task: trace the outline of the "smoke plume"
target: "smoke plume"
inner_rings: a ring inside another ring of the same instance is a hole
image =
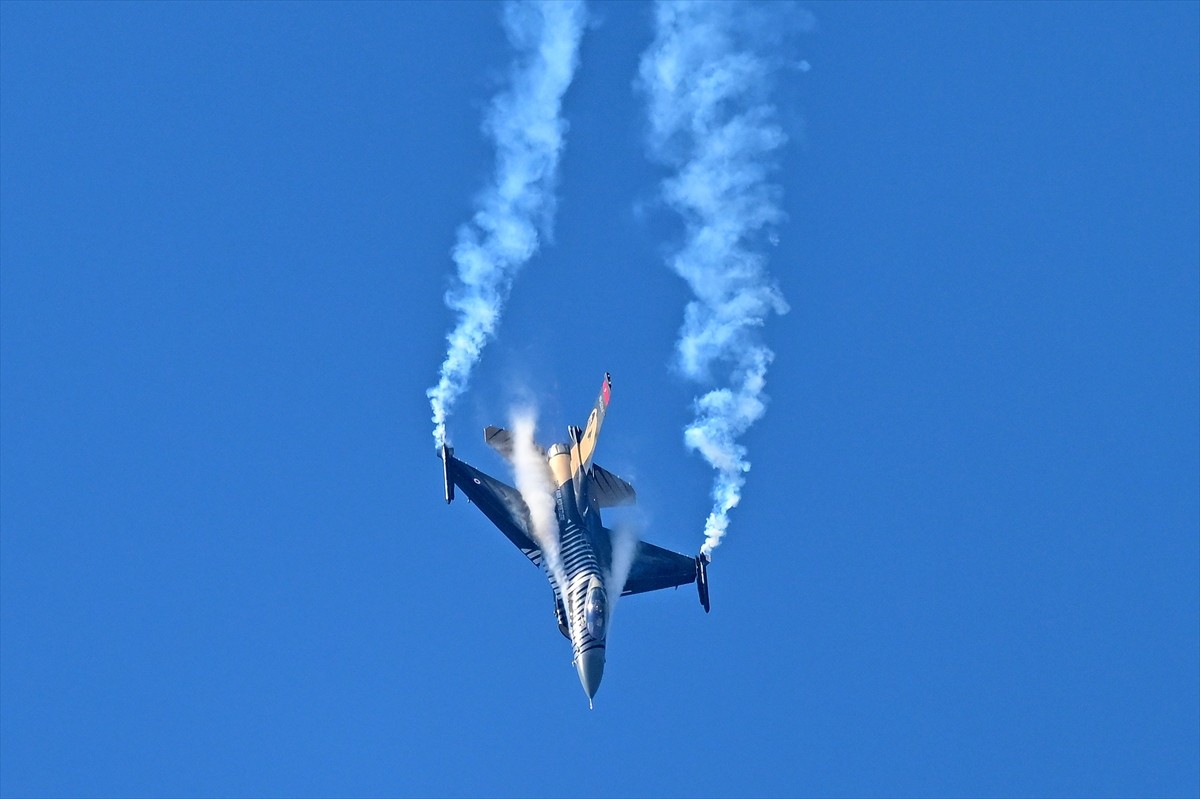
[[[638,531],[641,525],[629,520],[622,520],[616,524],[612,530],[611,543],[611,561],[610,570],[606,577],[606,592],[610,601],[610,607],[614,609],[621,595],[635,558],[639,539]]]
[[[695,420],[685,430],[685,443],[717,470],[702,551],[709,556],[727,530],[729,511],[738,505],[749,464],[746,448],[736,441],[765,412],[765,374],[774,354],[761,340],[760,329],[770,315],[786,313],[789,307],[767,272],[762,247],[774,238],[773,227],[783,221],[779,188],[768,179],[776,167],[776,153],[787,140],[770,99],[773,77],[784,64],[781,47],[790,33],[811,25],[811,19],[788,4],[658,2],[656,9],[656,38],[640,60],[640,86],[648,102],[650,156],[673,171],[662,185],[662,199],[684,222],[685,234],[681,247],[669,259],[670,267],[688,283],[695,298],[687,305],[677,347],[677,364],[687,378],[713,388],[694,401]]]
[[[441,446],[446,439],[445,422],[458,396],[465,390],[472,370],[489,338],[493,337],[516,272],[538,251],[540,235],[550,237],[554,213],[556,173],[567,125],[560,115],[562,98],[574,75],[585,14],[582,1],[508,3],[504,9],[504,25],[515,54],[507,89],[492,101],[483,127],[497,148],[494,180],[481,192],[473,218],[459,229],[453,253],[458,278],[444,298],[448,307],[457,313],[457,323],[447,337],[448,347],[437,384],[429,390],[436,445]]]
[[[561,560],[559,541],[559,530],[555,512],[552,483],[545,458],[535,443],[536,415],[532,410],[527,409],[513,412],[509,422],[512,439],[512,464],[515,485],[529,510],[533,537],[542,553],[543,564],[561,594],[565,597],[565,575]]]

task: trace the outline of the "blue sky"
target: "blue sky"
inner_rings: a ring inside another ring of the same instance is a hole
[[[711,569],[713,613],[705,617],[691,588],[630,598],[618,605],[597,710],[588,711],[542,577],[467,503],[443,504],[426,397],[444,353],[453,240],[492,170],[493,152],[479,125],[512,57],[495,4],[16,4],[0,4],[0,786],[3,796],[485,795],[1196,796],[1200,779],[1200,4],[875,4],[810,6],[817,25],[793,44],[812,69],[783,76],[774,96],[789,139],[776,173],[787,218],[767,264],[792,310],[767,322],[769,411],[743,438],[754,468]],[[654,29],[651,5],[595,4],[563,110],[568,123],[554,235],[518,276],[500,326],[448,424],[460,457],[503,476],[478,434],[524,396],[537,397],[545,439],[585,419],[603,371],[612,371],[615,393],[596,461],[636,482],[648,540],[688,553],[701,545],[712,472],[682,441],[696,387],[670,367],[688,289],[663,263],[683,233],[657,192],[666,170],[647,158],[645,101],[632,85]]]

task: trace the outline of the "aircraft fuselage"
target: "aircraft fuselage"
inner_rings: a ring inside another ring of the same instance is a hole
[[[566,632],[572,643],[574,663],[590,702],[602,679],[605,661],[607,622],[610,612],[610,604],[605,585],[607,575],[611,569],[611,553],[607,534],[601,524],[598,509],[588,501],[587,482],[574,480],[576,472],[572,467],[572,448],[558,443],[547,452],[548,467],[554,483],[554,498],[559,542],[558,553],[561,569],[548,568],[550,581],[564,607],[559,612],[566,617]]]

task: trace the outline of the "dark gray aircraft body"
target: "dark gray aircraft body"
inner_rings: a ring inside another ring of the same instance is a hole
[[[545,467],[546,489],[553,496],[554,518],[550,531],[535,529],[533,517],[520,491],[454,457],[452,448],[442,446],[446,502],[452,502],[457,486],[532,563],[546,571],[554,592],[555,613],[560,631],[573,644],[573,662],[590,703],[603,676],[614,557],[614,533],[601,523],[600,508],[633,503],[637,497],[631,484],[592,463],[592,457],[611,394],[611,378],[606,374],[595,406],[584,429],[568,427],[569,440],[544,450],[532,444],[539,464]],[[707,558],[686,556],[643,542],[637,542],[621,596],[697,583],[701,603],[708,612]],[[508,431],[489,426],[484,432],[486,442],[512,461],[514,442]]]

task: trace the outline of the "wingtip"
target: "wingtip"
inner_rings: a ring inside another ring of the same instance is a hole
[[[455,495],[454,490],[454,485],[451,473],[451,461],[453,458],[453,449],[444,443],[441,448],[440,456],[443,461],[444,491],[445,503],[450,504],[453,500]]]

